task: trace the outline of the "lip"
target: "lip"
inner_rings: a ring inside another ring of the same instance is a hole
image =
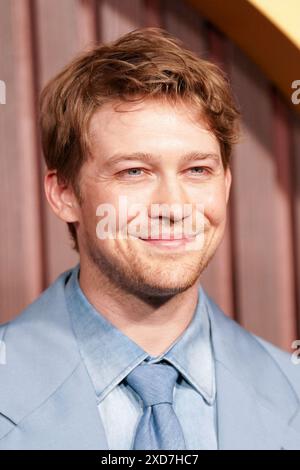
[[[186,244],[195,240],[195,236],[191,237],[186,237],[179,239],[170,239],[160,238],[152,239],[150,238],[146,239],[140,238],[142,241],[150,245],[155,246],[160,248],[173,249],[179,247],[185,246]]]

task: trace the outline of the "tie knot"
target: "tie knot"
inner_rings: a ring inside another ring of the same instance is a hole
[[[150,364],[142,363],[133,370],[126,378],[127,382],[141,398],[143,401],[145,406],[149,406],[164,403],[173,403],[173,392],[175,384],[179,374],[177,370],[172,365],[159,363]]]

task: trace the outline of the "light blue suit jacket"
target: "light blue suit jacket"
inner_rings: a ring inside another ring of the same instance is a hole
[[[65,302],[64,285],[68,272],[61,275],[39,298],[11,322],[0,327],[0,338],[6,346],[6,364],[0,365],[0,449],[108,449],[105,433],[97,407],[95,391],[79,353]],[[254,336],[226,316],[200,286],[200,295],[204,296],[211,320],[212,340],[216,365],[218,445],[220,449],[300,449],[300,365],[293,365],[288,354]]]

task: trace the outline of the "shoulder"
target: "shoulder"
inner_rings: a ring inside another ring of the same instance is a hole
[[[55,310],[65,309],[64,290],[64,285],[72,270],[68,270],[61,274],[47,289],[42,292],[36,300],[35,300],[16,316],[15,318],[8,322],[0,325],[0,339],[4,340],[5,333],[7,330],[20,329],[26,329],[30,324],[31,328],[33,322],[39,324],[50,321],[55,318]]]
[[[71,269],[62,273],[46,290],[41,293],[39,297],[22,311],[12,320],[0,326],[0,337],[2,348],[5,349],[7,363],[11,364],[17,361],[21,364],[26,363],[26,369],[33,362],[28,360],[34,356],[35,364],[43,363],[47,356],[55,357],[64,350],[73,349],[75,340],[71,323],[71,319],[66,305],[65,294],[65,284],[73,270]]]
[[[282,350],[273,344],[247,330],[241,325],[234,320],[228,317],[207,293],[202,287],[201,292],[207,306],[211,323],[211,329],[213,346],[216,360],[224,365],[235,377],[239,377],[241,381],[250,385],[263,396],[275,397],[291,396],[288,392],[288,387],[292,391],[292,395],[300,401],[300,365],[293,361],[293,354]]]
[[[55,350],[59,351],[64,343],[67,344],[72,341],[72,330],[70,317],[66,306],[64,289],[65,283],[72,271],[72,269],[63,273],[33,302],[28,306],[16,317],[11,321],[0,326],[0,339],[6,350],[7,360],[10,364],[14,361],[19,360],[21,364],[33,356],[37,362],[41,361],[41,355],[49,352],[55,357]]]
[[[260,337],[256,335],[252,335],[272,358],[282,372],[290,382],[299,398],[300,398],[300,360],[295,361],[295,349],[291,352],[287,352],[283,350],[271,343]]]
[[[5,349],[5,361],[0,366],[0,415],[8,416],[11,421],[18,422],[32,409],[42,403],[63,381],[76,368],[80,361],[80,357],[75,336],[72,328],[70,316],[65,303],[64,285],[66,280],[71,272],[71,270],[61,274],[55,282],[13,320],[0,326],[0,338],[2,346],[2,353]]]

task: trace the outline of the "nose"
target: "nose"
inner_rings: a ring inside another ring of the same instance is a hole
[[[192,204],[185,189],[175,177],[170,177],[161,178],[156,188],[151,199],[151,209],[149,213],[152,218],[166,218],[175,223],[191,215],[192,211]]]

